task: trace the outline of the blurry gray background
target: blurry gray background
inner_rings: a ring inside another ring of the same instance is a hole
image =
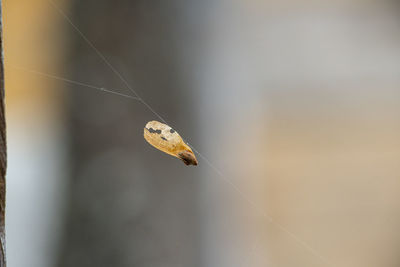
[[[47,73],[130,94],[121,81],[47,0],[4,0],[6,79],[9,151],[10,155],[7,185],[7,250],[9,267],[92,266],[213,266],[224,267],[261,266],[307,267],[314,266],[399,267],[400,181],[400,104],[400,8],[396,1],[225,1],[155,1],[67,0],[55,2],[146,102],[199,151],[206,159],[199,157],[199,167],[186,167],[181,162],[150,147],[143,139],[143,128],[147,121],[158,118],[138,102],[22,71],[14,66]]]

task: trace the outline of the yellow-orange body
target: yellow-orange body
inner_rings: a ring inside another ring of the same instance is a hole
[[[182,160],[186,165],[197,165],[198,163],[196,158],[193,152],[190,147],[186,144],[178,133],[169,126],[163,123],[156,121],[151,121],[146,124],[144,131],[144,137],[149,144],[162,151],[168,154],[178,158]]]

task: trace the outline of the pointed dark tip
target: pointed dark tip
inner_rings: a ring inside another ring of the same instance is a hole
[[[179,158],[184,162],[184,164],[188,165],[192,165],[196,166],[198,165],[198,161],[197,160],[193,154],[194,153],[187,151],[185,151],[178,154]]]

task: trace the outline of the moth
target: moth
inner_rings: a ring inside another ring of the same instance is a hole
[[[169,126],[163,123],[156,121],[151,121],[146,124],[144,131],[144,137],[147,142],[154,147],[168,154],[178,158],[182,160],[186,165],[198,165],[198,162],[193,152],[190,147],[186,144],[178,133],[173,129]]]

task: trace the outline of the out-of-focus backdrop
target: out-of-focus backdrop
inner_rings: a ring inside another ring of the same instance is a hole
[[[253,1],[221,0],[206,1],[88,0],[3,0],[9,166],[7,180],[7,254],[9,267],[78,267],[82,266],[149,267],[222,267],[269,266],[292,267],[329,266],[356,267],[396,267],[400,265],[400,89],[400,5],[393,0],[299,1]],[[33,72],[39,72],[131,94],[118,75],[122,75],[143,99],[200,152],[198,167],[189,167],[149,146],[142,137],[145,123],[158,118],[145,106],[136,101],[58,80]],[[81,37],[77,28],[98,51]],[[105,64],[99,53],[108,60]]]

